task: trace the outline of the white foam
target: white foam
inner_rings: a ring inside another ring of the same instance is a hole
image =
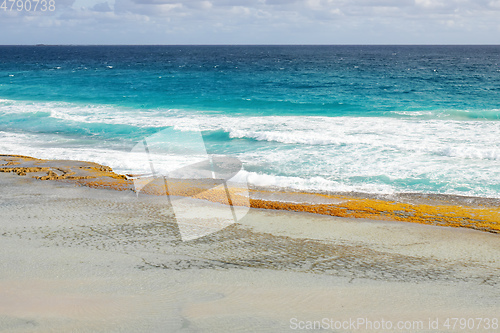
[[[320,133],[296,132],[280,132],[276,131],[262,132],[238,130],[233,130],[229,132],[230,134],[230,138],[249,138],[261,141],[278,142],[292,144],[305,144],[316,145],[339,144],[343,143],[337,138],[326,138]]]
[[[247,170],[255,171],[248,173],[249,182],[256,186],[289,187],[304,190],[360,191],[389,193],[402,190],[406,187],[424,191],[427,187],[409,186],[410,182],[422,180],[446,193],[481,195],[499,197],[498,184],[500,145],[500,127],[496,121],[452,120],[404,118],[358,117],[268,116],[264,117],[224,115],[216,112],[198,112],[170,109],[135,109],[105,105],[84,105],[61,102],[39,102],[0,100],[4,104],[0,110],[0,115],[42,112],[48,117],[75,123],[119,124],[140,127],[155,127],[172,126],[179,131],[198,131],[198,125],[202,131],[223,131],[232,139],[243,139],[276,143],[272,145],[255,144],[255,148],[235,153]],[[87,160],[111,166],[117,171],[125,173],[136,173],[147,172],[141,163],[126,158],[127,149],[119,143],[95,141],[84,147],[74,144],[73,139],[55,134],[21,133],[17,132],[0,132],[0,149],[3,154],[23,154],[41,158],[61,158]],[[159,165],[180,165],[186,161],[165,155],[156,157]],[[251,142],[244,147],[254,147]]]
[[[479,160],[483,159],[490,160],[500,160],[500,149],[490,148],[469,147],[465,146],[460,146],[456,147],[447,147],[436,150],[436,153],[444,156],[465,158],[468,159],[474,159]]]
[[[322,177],[314,177],[308,178],[294,177],[278,176],[261,173],[252,172],[248,172],[247,175],[248,184],[259,187],[264,187],[290,189],[299,190],[318,191],[323,192],[327,191],[336,192],[355,192],[376,193],[393,194],[395,189],[390,186],[382,184],[378,185],[368,184],[351,185],[337,181],[333,181]]]

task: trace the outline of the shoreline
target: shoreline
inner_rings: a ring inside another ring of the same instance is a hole
[[[233,187],[230,192],[233,206],[244,206],[248,200],[251,208],[304,212],[339,217],[417,223],[431,225],[467,228],[494,233],[500,233],[500,199],[494,198],[471,197],[441,194],[407,193],[400,193],[393,195],[362,193],[314,193],[288,190],[253,187],[248,189],[248,197],[243,197],[243,191]],[[114,172],[110,167],[91,162],[60,160],[45,160],[19,155],[0,155],[0,172],[9,172],[41,180],[55,180],[95,188],[101,188],[122,191],[134,191],[134,184],[132,178]],[[141,189],[142,193],[150,195],[172,195],[200,199],[228,205],[226,193],[213,188],[214,183],[209,181],[183,180],[172,180],[169,192],[165,191],[163,179],[159,181],[153,181]]]
[[[251,209],[243,219],[215,233],[188,241],[179,240],[179,229],[172,209],[161,196],[138,195],[130,191],[101,190],[60,181],[45,182],[11,173],[0,173],[0,213],[2,224],[0,236],[0,329],[12,332],[45,332],[62,331],[95,332],[125,331],[130,332],[200,331],[205,332],[291,332],[290,318],[302,320],[365,318],[372,320],[407,320],[428,322],[429,318],[438,318],[442,324],[446,318],[498,318],[500,271],[498,256],[500,249],[497,235],[464,228],[445,228],[419,224],[344,218],[280,210]],[[185,207],[197,217],[204,217],[208,209],[194,204],[194,210]],[[414,330],[434,332],[444,330]]]
[[[57,181],[46,182],[10,173],[0,173],[0,212],[2,228],[0,235],[0,329],[12,332],[163,332],[167,331],[206,332],[291,332],[290,319],[306,320],[365,318],[371,320],[406,320],[428,322],[429,318],[438,318],[442,324],[446,318],[499,318],[499,242],[496,234],[461,228],[444,228],[419,224],[344,218],[288,211],[253,209],[241,220],[216,233],[189,241],[181,241],[173,211],[161,196],[145,195],[136,196],[133,192],[95,189]],[[204,216],[205,208],[196,205],[195,216]]]

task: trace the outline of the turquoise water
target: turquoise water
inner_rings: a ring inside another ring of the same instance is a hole
[[[239,158],[243,163],[246,177],[251,184],[326,191],[355,191],[381,193],[406,192],[423,192],[500,197],[500,47],[495,46],[63,46],[0,46],[0,154],[24,154],[42,158],[68,158],[94,161],[111,166],[121,172],[140,172],[141,166],[132,164],[126,155],[138,141],[169,126],[184,131],[202,131],[207,151],[213,154],[228,154]]]

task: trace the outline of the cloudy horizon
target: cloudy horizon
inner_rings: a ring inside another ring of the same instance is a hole
[[[500,0],[269,0],[80,0],[55,0],[55,10],[42,12],[0,10],[0,27],[3,32],[0,36],[0,44],[202,44],[500,44]]]

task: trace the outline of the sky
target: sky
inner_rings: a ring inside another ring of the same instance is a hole
[[[17,0],[31,3],[31,11],[26,10],[27,4],[18,12],[16,2],[11,11],[12,2],[6,1],[0,9],[0,44],[226,44],[500,44],[500,0],[181,0],[55,0],[54,10],[41,11],[42,2],[37,11],[32,11],[36,0]]]

